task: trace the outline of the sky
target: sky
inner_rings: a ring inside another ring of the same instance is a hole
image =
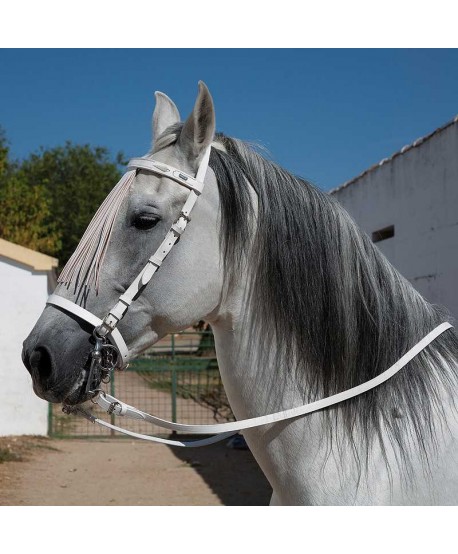
[[[43,147],[59,146],[69,139],[74,143],[108,147],[113,157],[121,150],[127,158],[147,153],[151,140],[151,118],[154,107],[154,91],[159,90],[171,97],[177,105],[184,120],[189,114],[196,98],[198,81],[203,80],[209,88],[215,103],[217,128],[227,135],[258,143],[267,148],[272,159],[296,175],[306,178],[324,190],[336,187],[420,137],[425,135],[458,115],[458,50],[433,49],[58,49],[1,49],[0,54],[0,124],[6,132],[13,157],[21,159]]]

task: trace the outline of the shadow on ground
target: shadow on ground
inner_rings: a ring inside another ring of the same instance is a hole
[[[211,489],[219,498],[224,505],[235,506],[261,506],[269,504],[272,493],[272,489],[253,456],[249,450],[237,450],[226,447],[227,440],[213,445],[192,449],[177,447],[169,447],[173,454],[179,459],[193,467]],[[180,434],[180,440],[196,439],[196,436],[186,437]]]

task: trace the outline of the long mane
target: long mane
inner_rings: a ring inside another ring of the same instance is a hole
[[[245,142],[218,134],[216,140],[222,148],[212,149],[210,164],[217,178],[221,205],[220,239],[227,280],[231,282],[244,267],[244,261],[249,260],[248,309],[250,316],[250,339],[253,343],[274,345],[276,367],[294,371],[297,381],[303,384],[304,400],[310,401],[348,389],[369,380],[384,371],[437,325],[453,319],[444,309],[429,303],[403,278],[334,198],[268,160]],[[458,380],[458,337],[452,328],[445,332],[388,382],[327,412],[327,425],[331,439],[338,419],[343,423],[348,441],[356,456],[362,451],[367,457],[372,441],[379,440],[386,460],[386,448],[382,436],[387,435],[400,465],[407,470],[411,451],[416,448],[426,463],[436,443],[436,421],[445,422],[440,392],[444,390],[453,398]],[[250,187],[254,189],[257,199],[257,216],[255,220]],[[180,128],[176,127],[172,133],[179,137]]]

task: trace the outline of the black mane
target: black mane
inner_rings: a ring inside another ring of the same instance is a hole
[[[220,242],[228,288],[243,271],[248,269],[247,299],[249,318],[247,331],[254,346],[260,344],[273,345],[276,367],[295,372],[295,376],[303,391],[304,403],[346,390],[371,379],[383,372],[439,324],[452,319],[445,309],[428,303],[389,262],[334,198],[261,156],[252,146],[219,133],[215,140],[222,148],[212,148],[210,164],[217,178],[221,207]],[[441,335],[392,378],[380,386],[326,411],[329,445],[338,449],[351,448],[358,463],[365,466],[372,441],[379,440],[386,461],[386,446],[382,438],[385,430],[400,467],[408,473],[410,453],[415,449],[428,467],[428,456],[436,446],[436,422],[444,423],[444,413],[439,392],[445,389],[452,399],[456,394],[458,375],[458,336],[451,328]],[[158,141],[156,150],[173,143],[180,135],[181,125],[169,129]],[[337,419],[347,432],[345,444],[336,437]],[[268,347],[264,357],[272,364],[272,353]],[[253,204],[253,188],[256,198],[257,209]]]
[[[428,303],[395,269],[334,198],[262,157],[249,146],[238,140],[219,135],[216,140],[227,150],[213,149],[210,164],[217,177],[221,204],[221,243],[227,277],[234,278],[247,258],[250,265],[249,294],[250,336],[253,343],[276,345],[276,367],[292,369],[303,382],[304,400],[310,401],[348,389],[373,378],[388,368],[438,324],[453,319],[444,309]],[[383,453],[382,428],[386,430],[401,465],[406,469],[410,450],[417,447],[425,462],[435,443],[435,418],[443,415],[437,392],[444,387],[452,395],[456,394],[458,371],[458,339],[453,329],[444,333],[385,384],[340,405],[339,409],[327,410],[330,435],[336,418],[342,418],[351,446],[356,453],[355,436],[362,437],[367,455],[371,441],[379,437]],[[258,213],[254,230],[249,185],[257,194]]]

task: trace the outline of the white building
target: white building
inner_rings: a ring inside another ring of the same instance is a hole
[[[331,192],[373,240],[390,261],[428,301],[445,306],[458,320],[458,115],[454,120],[396,153]]]
[[[0,416],[0,436],[5,435],[34,434],[45,435],[48,430],[48,403],[38,398],[33,391],[31,378],[21,360],[22,343],[33,327],[43,309],[50,290],[54,288],[54,269],[57,265],[57,259],[0,239]]]

